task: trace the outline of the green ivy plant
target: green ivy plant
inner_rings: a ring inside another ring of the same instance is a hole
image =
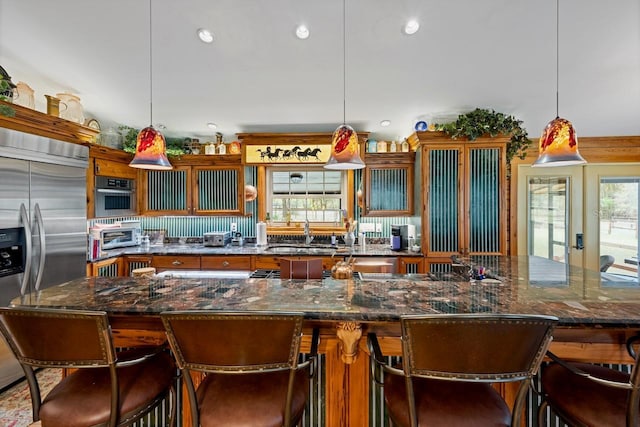
[[[11,102],[11,99],[7,96],[1,94],[12,89],[8,81],[4,79],[4,77],[0,74],[0,100],[4,101]],[[0,115],[11,117],[15,117],[15,109],[7,105],[0,105]]]
[[[506,115],[492,110],[476,108],[474,111],[459,115],[456,121],[448,123],[435,125],[436,130],[443,131],[454,139],[461,137],[465,137],[472,141],[484,135],[490,135],[492,138],[500,135],[511,135],[510,141],[507,145],[507,162],[509,163],[515,155],[524,160],[526,155],[526,151],[532,142],[528,137],[528,133],[522,125],[522,121],[517,119],[510,115]]]
[[[121,125],[119,129],[123,135],[124,139],[123,144],[123,151],[130,153],[135,154],[137,136],[140,130],[125,125]],[[165,137],[166,145],[166,152],[167,156],[180,156],[186,154],[183,144],[184,144],[184,138]]]

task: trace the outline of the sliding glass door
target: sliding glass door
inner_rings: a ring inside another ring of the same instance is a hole
[[[584,166],[539,168],[523,165],[518,166],[518,239],[517,243],[518,253],[538,256],[602,272],[602,278],[618,284],[627,282],[631,285],[640,285],[640,277],[638,269],[640,244],[638,213],[640,209],[640,164],[588,164]]]
[[[637,285],[640,278],[638,271],[638,259],[640,242],[638,230],[639,226],[638,215],[640,208],[640,165],[595,165],[585,168],[585,186],[595,191],[587,191],[585,195],[585,227],[594,236],[587,241],[585,264],[590,269],[598,269],[602,272],[606,272],[605,278],[617,281],[629,280]]]

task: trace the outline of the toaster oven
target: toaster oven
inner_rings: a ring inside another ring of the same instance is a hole
[[[222,247],[226,245],[231,242],[231,232],[208,232],[203,234],[203,245],[210,247]]]

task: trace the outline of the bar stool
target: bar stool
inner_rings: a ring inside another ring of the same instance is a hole
[[[384,397],[389,418],[393,426],[404,427],[421,425],[458,427],[484,425],[507,426],[520,426],[525,401],[530,381],[537,371],[552,337],[552,331],[558,319],[553,317],[525,315],[463,314],[408,316],[401,317],[402,339],[402,368],[391,366],[386,363],[375,334],[370,333],[368,337],[369,348],[374,358],[372,377],[384,388]],[[519,382],[514,405],[510,408],[491,384],[495,382]]]
[[[166,346],[133,349],[116,354],[106,313],[75,310],[2,307],[0,311],[0,330],[25,372],[31,395],[34,422],[41,421],[46,427],[128,426],[156,409],[166,400],[170,402],[169,425],[174,426],[176,406],[176,396],[174,385],[177,370]],[[43,401],[34,371],[36,367],[57,368],[74,368],[75,370],[55,385]]]
[[[311,338],[310,358],[302,363],[298,363],[302,329],[302,313],[184,311],[160,313],[172,349],[186,384],[191,411],[192,425],[196,427],[225,426],[294,426],[301,420],[309,395],[309,379],[314,375],[319,333],[315,328]],[[196,372],[207,373],[196,389],[191,375]]]
[[[548,365],[543,367],[540,375],[543,399],[538,409],[538,426],[544,426],[547,406],[551,408],[555,414],[568,424],[573,425],[623,426],[638,427],[640,406],[640,370],[638,366],[639,355],[634,347],[640,343],[640,334],[627,339],[627,351],[635,363],[630,374],[602,366],[585,363],[573,363],[562,360],[550,352],[546,353],[553,361]]]

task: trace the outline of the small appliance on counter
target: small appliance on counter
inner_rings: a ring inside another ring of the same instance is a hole
[[[136,246],[140,244],[139,233],[139,229],[132,227],[122,227],[118,228],[107,228],[99,230],[99,237],[101,249],[105,250],[123,247]]]
[[[231,241],[231,245],[234,246],[243,246],[244,241],[243,240],[242,234],[239,232],[235,232],[234,235],[233,239]]]
[[[231,233],[229,232],[215,231],[217,232],[210,232],[204,233],[203,238],[203,245],[206,247],[222,247],[226,245],[231,242]]]
[[[416,230],[415,225],[409,224],[403,225],[391,225],[392,247],[393,250],[408,250],[412,246],[415,241],[416,235]],[[394,236],[399,236],[399,247],[394,248]]]

